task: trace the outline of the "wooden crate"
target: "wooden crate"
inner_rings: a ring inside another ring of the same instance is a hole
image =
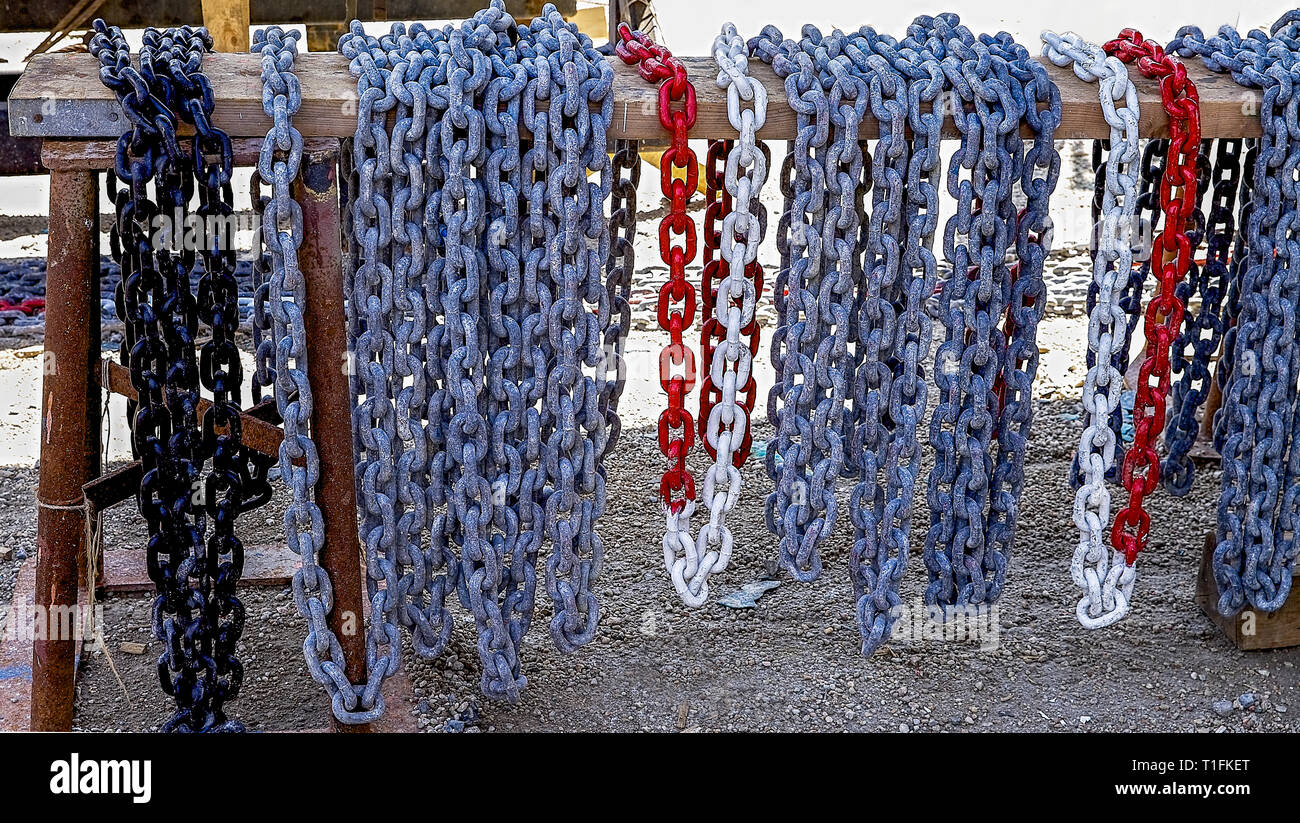
[[[1200,607],[1238,649],[1245,650],[1273,649],[1300,646],[1300,596],[1292,595],[1281,609],[1270,614],[1248,609],[1233,617],[1225,617],[1216,609],[1219,591],[1212,569],[1212,556],[1216,546],[1215,533],[1211,531],[1205,535],[1197,584],[1196,601]]]

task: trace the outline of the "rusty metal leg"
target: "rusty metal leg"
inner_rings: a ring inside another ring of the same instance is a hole
[[[340,209],[337,171],[338,147],[304,150],[300,179],[295,184],[295,197],[303,211],[304,236],[299,261],[308,286],[304,325],[311,348],[309,376],[314,405],[310,428],[320,456],[321,470],[316,495],[325,520],[325,546],[320,563],[327,570],[334,588],[334,607],[329,617],[330,628],[338,635],[346,658],[346,674],[351,682],[360,683],[366,680],[364,601],[352,443],[351,403],[346,365],[347,340],[344,309]],[[368,731],[370,726],[349,726],[332,721],[334,731]]]
[[[38,497],[36,599],[38,621],[33,646],[31,728],[40,732],[72,729],[77,632],[65,630],[77,624],[79,558],[84,557],[85,527],[82,486],[97,474],[99,465],[99,388],[92,375],[100,343],[90,335],[98,325],[99,297],[94,275],[96,191],[94,171],[51,171],[47,297]]]

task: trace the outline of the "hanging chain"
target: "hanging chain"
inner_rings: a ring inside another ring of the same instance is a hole
[[[402,643],[398,625],[410,623],[403,593],[414,586],[413,576],[399,564],[396,504],[397,499],[396,416],[388,371],[396,356],[390,317],[393,305],[391,168],[386,121],[397,101],[389,86],[391,67],[387,51],[355,21],[339,41],[339,51],[349,59],[349,69],[358,82],[357,130],[351,143],[350,206],[351,241],[344,279],[350,281],[345,307],[350,335],[350,371],[355,372],[353,423],[356,430],[358,502],[362,512],[361,530],[370,602],[370,623],[366,633],[367,687],[352,704],[353,687],[336,680],[335,709],[382,712],[383,705],[379,690],[382,680],[401,666]],[[447,564],[453,586],[456,569],[454,559]]]
[[[769,393],[768,412],[777,433],[767,446],[766,468],[776,487],[765,504],[768,529],[779,538],[779,564],[802,583],[816,579],[821,573],[820,547],[834,527],[838,511],[834,483],[845,467],[844,420],[854,358],[848,351],[850,316],[855,314],[855,249],[861,244],[856,230],[845,232],[859,214],[858,172],[845,188],[839,176],[832,184],[820,165],[829,158],[852,166],[854,156],[863,163],[856,132],[838,129],[834,146],[829,142],[833,118],[828,90],[834,84],[828,48],[821,47],[822,35],[814,26],[804,26],[802,42],[785,39],[779,29],[768,25],[749,44],[750,54],[770,64],[785,84],[787,101],[796,114],[797,132],[781,177],[787,206],[777,233],[783,261],[774,289],[779,322],[771,348],[778,378]],[[841,202],[828,205],[828,190],[833,184]],[[858,117],[869,101],[858,97],[853,110]],[[844,59],[834,63],[838,76],[847,76]]]
[[[1143,39],[1139,32],[1128,28],[1102,48],[1126,62],[1135,61],[1144,75],[1161,81],[1161,99],[1170,120],[1170,146],[1160,186],[1160,205],[1165,224],[1152,245],[1151,265],[1157,272],[1157,292],[1146,306],[1144,330],[1148,353],[1140,369],[1134,407],[1134,441],[1124,457],[1120,478],[1130,495],[1126,506],[1117,513],[1111,535],[1112,548],[1124,554],[1127,565],[1133,565],[1139,552],[1145,547],[1152,518],[1143,508],[1143,498],[1155,490],[1161,473],[1154,442],[1164,428],[1166,399],[1170,390],[1170,348],[1181,327],[1185,307],[1176,290],[1190,269],[1193,247],[1187,235],[1197,200],[1200,142],[1199,100],[1195,86],[1187,77],[1184,65],[1167,56],[1159,44]]]
[[[543,463],[549,488],[544,492],[546,525],[552,544],[545,583],[555,609],[550,628],[553,641],[561,652],[572,652],[594,639],[599,619],[598,603],[591,587],[604,562],[604,545],[595,528],[607,505],[604,459],[609,450],[606,418],[599,405],[610,378],[603,345],[612,324],[607,282],[601,277],[611,252],[610,229],[602,208],[613,187],[606,135],[613,113],[613,69],[590,40],[548,3],[531,27],[539,65],[544,59],[550,68],[548,128],[550,175],[547,181],[548,211],[558,230],[554,243],[548,243],[548,264],[554,300],[547,313],[545,332],[556,359],[547,378],[542,417]]]
[[[132,410],[132,441],[145,473],[137,501],[149,531],[147,569],[159,592],[153,606],[154,634],[165,646],[156,668],[164,691],[176,699],[177,711],[163,726],[164,731],[239,732],[243,726],[225,716],[225,704],[239,695],[244,669],[235,654],[246,612],[235,592],[243,567],[243,547],[234,531],[237,515],[261,497],[253,494],[249,461],[240,441],[239,387],[243,377],[234,336],[238,321],[233,241],[217,232],[205,237],[201,256],[192,248],[153,248],[154,219],[186,214],[198,180],[199,216],[207,227],[232,214],[230,138],[209,123],[215,100],[200,65],[212,42],[205,29],[145,30],[138,71],[131,66],[129,50],[120,30],[96,19],[90,52],[101,62],[101,79],[117,96],[133,128],[121,138],[107,185],[118,215],[111,233],[112,253],[124,272],[116,301],[127,331],[122,348],[139,398]],[[176,133],[177,115],[195,128],[188,156],[182,152]],[[213,403],[200,419],[198,412],[200,383],[213,393]],[[197,358],[195,344],[200,318],[212,329]],[[202,263],[198,297],[190,292],[190,271]],[[207,518],[215,525],[205,543]],[[157,203],[147,196],[153,182]]]
[[[1119,302],[1121,284],[1133,267],[1132,228],[1137,205],[1139,145],[1138,134],[1139,110],[1136,91],[1122,62],[1072,32],[1061,35],[1044,31],[1044,56],[1060,67],[1069,65],[1081,80],[1097,83],[1102,112],[1111,130],[1105,162],[1097,171],[1100,190],[1093,253],[1093,277],[1097,296],[1089,315],[1088,338],[1090,362],[1082,393],[1086,422],[1076,457],[1085,481],[1076,491],[1072,517],[1081,534],[1071,562],[1071,577],[1083,592],[1075,613],[1084,628],[1101,628],[1121,620],[1129,611],[1137,569],[1117,551],[1108,552],[1103,539],[1110,520],[1111,499],[1105,475],[1115,462],[1116,433],[1110,426],[1110,417],[1119,406],[1124,380],[1113,359],[1126,319]]]
[[[994,602],[1001,594],[1014,543],[1028,432],[1032,417],[1032,382],[1037,363],[1036,327],[1045,307],[1042,269],[1052,228],[1047,205],[1059,174],[1059,157],[1051,140],[1060,118],[1060,95],[1042,67],[1006,35],[974,37],[952,14],[917,20],[947,47],[944,68],[947,77],[968,76],[968,81],[958,85],[956,126],[962,133],[962,143],[949,168],[948,190],[958,199],[958,209],[945,228],[944,251],[952,271],[940,295],[940,314],[946,333],[935,359],[935,377],[941,399],[931,422],[930,441],[936,460],[928,488],[932,523],[925,542],[925,558],[931,581],[924,595],[928,604],[973,605]],[[1022,120],[1036,133],[1027,148],[1017,132]],[[1018,180],[1026,205],[1018,213],[1011,196]],[[1014,241],[1016,266],[1006,260]]]
[[[656,44],[644,34],[620,23],[615,53],[628,65],[636,65],[643,80],[659,84],[659,121],[670,137],[670,145],[660,160],[661,189],[670,206],[659,225],[660,258],[669,266],[669,278],[659,291],[657,314],[659,325],[668,332],[670,341],[660,354],[660,383],[668,397],[668,406],[658,419],[658,444],[669,465],[660,482],[660,495],[664,506],[665,530],[662,542],[665,564],[680,596],[690,605],[699,605],[708,597],[703,584],[716,563],[727,564],[721,554],[712,554],[702,562],[690,533],[690,520],[695,508],[695,480],[686,462],[694,444],[696,421],[685,407],[686,396],[695,388],[696,374],[695,350],[684,343],[684,333],[693,325],[696,311],[696,288],[686,279],[685,270],[697,254],[696,224],[687,213],[687,205],[698,184],[697,158],[687,139],[696,118],[696,93],[684,66],[664,47]]]
[[[748,76],[746,46],[733,25],[726,24],[712,46],[719,69],[717,84],[726,91],[729,121],[738,134],[739,141],[710,141],[707,159],[702,286],[704,322],[701,335],[701,354],[710,369],[701,385],[699,435],[713,462],[705,475],[703,489],[709,519],[693,542],[689,534],[690,503],[679,514],[667,513],[668,528],[664,541],[665,561],[677,592],[685,604],[696,608],[709,600],[708,576],[726,570],[735,542],[724,520],[739,498],[742,485],[740,472],[750,448],[749,416],[756,391],[751,362],[760,341],[755,308],[763,277],[756,259],[765,226],[765,211],[757,199],[767,175],[768,154],[754,136],[766,121],[766,89]]]
[[[303,137],[291,122],[301,105],[301,89],[293,69],[300,33],[275,27],[255,30],[251,51],[261,55],[264,112],[274,121],[265,139],[253,179],[253,202],[261,201],[261,235],[267,278],[258,290],[255,328],[263,322],[270,335],[258,348],[259,380],[269,376],[285,434],[279,450],[280,474],[291,494],[285,517],[286,542],[302,563],[292,579],[293,598],[300,615],[309,623],[303,650],[310,675],[329,692],[334,716],[343,723],[366,723],[378,718],[383,710],[383,699],[377,694],[360,708],[366,685],[354,686],[347,679],[342,645],[326,621],[333,608],[333,588],[327,572],[318,562],[325,540],[323,515],[312,496],[322,469],[316,447],[309,434],[314,401],[308,376],[307,340],[303,314],[307,299],[305,277],[298,264],[298,251],[305,237],[301,207],[292,197],[292,186],[301,168]],[[272,196],[263,198],[259,187],[269,182]],[[376,688],[383,675],[383,670],[371,672]]]
[[[1222,341],[1226,327],[1223,306],[1229,287],[1231,250],[1236,230],[1237,195],[1242,183],[1242,159],[1245,147],[1242,139],[1216,140],[1213,165],[1208,184],[1211,195],[1210,209],[1203,233],[1206,240],[1206,261],[1201,267],[1193,261],[1190,278],[1179,285],[1179,295],[1189,307],[1193,296],[1200,295],[1200,311],[1186,313],[1184,326],[1172,349],[1171,373],[1179,377],[1173,382],[1169,400],[1170,414],[1164,435],[1167,454],[1161,466],[1161,481],[1171,494],[1183,495],[1191,490],[1195,476],[1195,466],[1189,455],[1200,428],[1195,413],[1207,400],[1212,379],[1210,364]]]
[[[1222,490],[1218,510],[1218,543],[1211,560],[1220,594],[1217,609],[1229,616],[1248,606],[1267,613],[1281,608],[1290,592],[1297,550],[1295,531],[1300,518],[1300,450],[1288,447],[1297,435],[1296,376],[1300,371],[1300,343],[1297,339],[1296,311],[1300,298],[1300,267],[1293,264],[1287,226],[1294,207],[1287,198],[1296,155],[1294,73],[1300,47],[1300,10],[1283,15],[1267,34],[1256,29],[1243,37],[1228,25],[1208,39],[1195,27],[1182,28],[1169,49],[1183,56],[1199,55],[1212,71],[1228,71],[1239,84],[1264,89],[1261,117],[1263,132],[1253,164],[1251,214],[1245,225],[1247,261],[1235,294],[1229,294],[1229,315],[1236,314],[1236,326],[1225,341],[1232,351],[1224,387],[1224,403],[1216,434],[1223,465]]]
[[[864,655],[871,655],[887,638],[901,602],[898,589],[908,558],[914,500],[922,462],[917,427],[923,423],[928,399],[923,365],[931,350],[933,322],[924,307],[937,284],[937,263],[932,247],[938,220],[941,127],[944,119],[941,97],[947,85],[935,50],[942,45],[927,38],[924,27],[913,27],[901,44],[864,26],[850,41],[859,51],[848,50],[849,55],[879,53],[888,60],[888,68],[873,58],[866,61],[871,71],[854,61],[870,90],[871,107],[882,128],[866,183],[874,182],[870,225],[864,226],[866,258],[857,345],[864,360],[857,372],[856,404],[863,410],[852,448],[861,471],[851,504],[855,526],[855,540],[849,561],[857,599],[856,609]],[[911,126],[912,143],[905,144],[904,126]],[[877,473],[883,469],[883,486]]]

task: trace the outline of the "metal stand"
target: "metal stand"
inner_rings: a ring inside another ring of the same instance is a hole
[[[98,295],[97,172],[111,166],[115,144],[98,141],[48,141],[42,151],[43,164],[51,171],[47,297],[36,581],[38,613],[56,617],[45,624],[58,629],[62,615],[77,616],[78,579],[85,569],[89,512],[126,498],[139,485],[126,482],[138,473],[138,467],[125,466],[97,483],[100,462],[100,381],[109,392],[131,393],[118,368],[101,369]],[[329,620],[346,652],[348,676],[358,682],[365,680],[364,593],[356,509],[351,417],[347,377],[339,197],[337,181],[340,141],[332,137],[305,140],[303,176],[294,193],[303,210],[305,234],[300,263],[308,282],[307,330],[316,364],[310,379],[317,406],[311,427],[320,449],[322,471],[317,493],[325,519],[328,541],[321,562],[334,584],[335,606]],[[71,730],[78,635],[36,631],[32,657],[31,730]],[[279,430],[264,421],[275,409],[264,404],[245,412],[247,445],[265,453],[276,454]],[[255,165],[261,140],[235,139],[235,165]],[[351,726],[347,731],[367,731],[368,727]]]

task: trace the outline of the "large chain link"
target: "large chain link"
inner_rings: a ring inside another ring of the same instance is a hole
[[[1170,119],[1169,148],[1160,187],[1160,206],[1165,222],[1151,249],[1151,265],[1157,274],[1157,292],[1148,303],[1145,314],[1146,357],[1140,368],[1133,413],[1135,436],[1121,467],[1121,481],[1130,494],[1126,505],[1116,516],[1111,535],[1112,548],[1122,553],[1130,567],[1146,544],[1151,518],[1143,507],[1143,499],[1158,487],[1160,467],[1154,444],[1164,427],[1166,402],[1171,384],[1170,349],[1181,328],[1185,306],[1177,290],[1191,268],[1193,245],[1186,232],[1195,225],[1191,217],[1197,202],[1200,143],[1199,100],[1195,86],[1187,77],[1185,67],[1166,55],[1162,47],[1127,28],[1102,48],[1126,62],[1134,61],[1145,76],[1160,80],[1162,102]]]
[[[1227,25],[1209,39],[1193,26],[1182,29],[1169,48],[1182,56],[1199,55],[1213,71],[1228,71],[1239,84],[1264,89],[1261,117],[1263,130],[1254,164],[1254,200],[1245,226],[1247,263],[1239,285],[1237,325],[1227,342],[1232,351],[1216,438],[1223,458],[1222,492],[1218,509],[1218,543],[1212,559],[1220,594],[1217,608],[1227,616],[1247,606],[1269,613],[1282,607],[1290,592],[1297,549],[1295,531],[1300,509],[1300,451],[1291,446],[1297,434],[1296,376],[1300,371],[1300,347],[1297,340],[1296,310],[1300,299],[1300,268],[1291,259],[1297,252],[1287,230],[1295,215],[1291,173],[1298,151],[1294,84],[1300,72],[1300,10],[1284,14],[1267,33],[1255,29],[1244,37]]]
[[[293,69],[300,32],[273,27],[255,30],[251,51],[262,56],[263,109],[274,124],[265,138],[253,180],[253,202],[261,201],[261,235],[267,278],[257,292],[257,316],[271,334],[258,349],[258,379],[270,379],[285,435],[279,450],[280,471],[291,497],[284,515],[286,542],[302,563],[292,579],[292,595],[300,615],[309,622],[303,652],[311,676],[328,690],[334,716],[343,723],[365,723],[376,719],[384,709],[381,695],[360,706],[368,684],[355,686],[347,680],[342,646],[326,621],[334,606],[332,584],[326,571],[318,562],[325,541],[324,518],[313,497],[321,467],[317,449],[309,434],[313,406],[304,315],[307,297],[306,282],[298,262],[298,251],[304,239],[303,212],[291,193],[302,164],[303,138],[291,121],[301,106],[301,89]],[[272,194],[263,200],[259,188],[269,182]],[[371,673],[376,686],[385,672],[380,669]]]
[[[872,205],[866,235],[855,339],[858,358],[854,396],[856,430],[850,448],[859,478],[850,504],[856,534],[849,561],[864,656],[872,654],[887,638],[901,602],[897,589],[907,564],[914,498],[922,455],[917,433],[925,415],[927,400],[923,363],[931,347],[933,322],[924,308],[937,283],[937,263],[931,247],[938,219],[939,140],[944,113],[939,98],[946,85],[931,43],[909,37],[900,43],[865,26],[849,37],[845,48],[881,131],[863,189],[872,188]],[[909,145],[904,132],[910,125],[913,139]]]
[[[1044,56],[1059,66],[1070,66],[1081,80],[1097,83],[1101,109],[1111,131],[1104,168],[1097,176],[1104,181],[1093,247],[1093,276],[1097,297],[1089,315],[1088,336],[1090,363],[1081,396],[1086,418],[1076,458],[1085,481],[1076,491],[1072,516],[1081,536],[1071,561],[1071,577],[1083,592],[1075,613],[1085,628],[1101,628],[1121,620],[1129,611],[1137,569],[1116,550],[1108,551],[1103,539],[1110,520],[1111,499],[1105,476],[1115,462],[1117,437],[1109,422],[1120,402],[1124,379],[1113,361],[1127,319],[1120,304],[1121,288],[1133,266],[1132,228],[1137,207],[1138,177],[1135,170],[1139,158],[1137,93],[1122,62],[1073,33],[1058,34],[1044,31]]]

